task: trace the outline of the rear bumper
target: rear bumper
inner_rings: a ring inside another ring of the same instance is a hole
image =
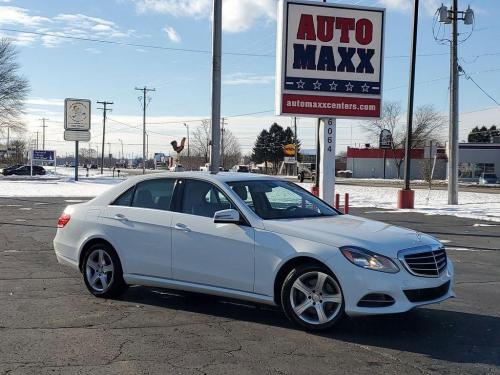
[[[57,260],[60,264],[69,266],[73,268],[78,269],[79,263],[76,257],[77,251],[76,252],[74,244],[69,244],[63,241],[62,237],[58,233],[54,239],[53,244]]]

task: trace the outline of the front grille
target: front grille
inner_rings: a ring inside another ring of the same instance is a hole
[[[405,294],[409,301],[414,303],[421,302],[431,301],[439,298],[443,296],[448,292],[450,285],[450,281],[449,281],[439,286],[433,288],[417,289],[403,290]]]
[[[364,296],[357,304],[357,306],[362,307],[387,307],[392,305],[395,303],[394,299],[390,296],[386,294],[376,293],[372,293]]]
[[[404,262],[410,272],[417,276],[432,277],[438,277],[447,266],[447,256],[444,247],[433,251],[411,253],[404,256]]]

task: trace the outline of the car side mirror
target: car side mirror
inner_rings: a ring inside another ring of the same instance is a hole
[[[238,211],[234,209],[225,209],[227,210],[222,210],[215,212],[214,217],[213,219],[214,223],[233,223],[237,224],[241,223],[241,220],[240,215]]]

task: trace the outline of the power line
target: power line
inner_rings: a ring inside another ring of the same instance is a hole
[[[476,86],[477,87],[489,98],[498,106],[500,106],[500,103],[495,99],[478,84],[475,81],[460,65],[458,67],[459,71],[463,73],[464,77],[468,80],[472,81]]]
[[[80,37],[63,34],[59,34],[43,32],[31,31],[7,28],[0,28],[0,31],[4,31],[44,36],[48,36],[56,38],[85,41],[90,42],[125,46],[163,50],[182,52],[211,54],[210,50],[184,48],[169,47],[156,45],[132,43],[108,40],[85,37]],[[224,52],[225,55],[243,56],[266,57],[274,57],[274,54],[256,54],[240,52]]]
[[[103,44],[127,46],[131,47],[146,48],[171,51],[192,53],[211,54],[210,50],[190,48],[180,48],[157,45],[133,43],[108,40],[94,38],[73,36],[66,34],[58,34],[46,32],[32,31],[9,28],[0,28],[0,31],[13,32],[23,34],[27,34],[43,36],[47,36],[64,39],[84,41]],[[240,52],[222,52],[222,54],[231,56],[263,57],[270,58],[274,58],[276,54],[264,54]],[[437,52],[439,53],[425,53],[416,55],[419,57],[432,57],[449,55],[449,53]],[[490,52],[482,54],[471,55],[469,57],[478,59],[478,57],[500,55],[500,51],[498,52]],[[409,58],[409,55],[386,55],[384,59]]]

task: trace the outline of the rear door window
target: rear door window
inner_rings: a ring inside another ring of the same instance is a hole
[[[132,207],[136,207],[154,209],[170,211],[171,203],[175,185],[175,179],[152,179],[154,180],[143,181],[136,186],[132,202]]]

